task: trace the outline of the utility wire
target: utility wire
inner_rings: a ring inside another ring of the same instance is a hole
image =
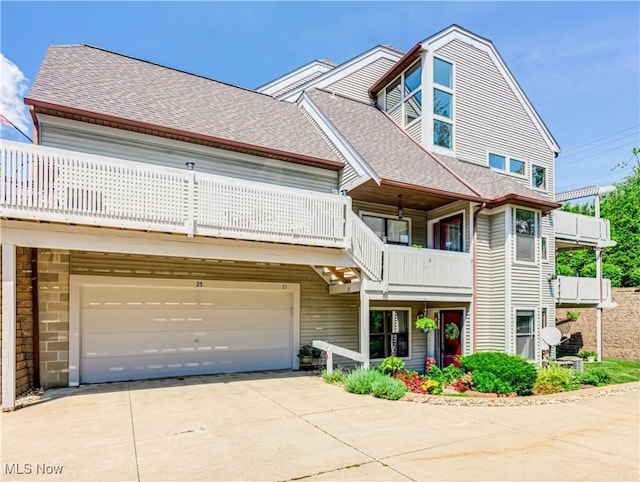
[[[640,124],[638,124],[633,126],[611,134],[602,137],[579,145],[568,148],[565,152],[569,152],[569,153],[585,146],[589,146],[590,145],[617,135],[640,127]]]
[[[563,162],[562,165],[565,166],[571,165],[593,157],[607,153],[627,146],[631,146],[635,144],[635,141],[630,141],[623,144],[605,148],[605,149],[597,152],[593,152],[587,155],[579,157],[579,158],[571,160],[568,162]]]
[[[591,150],[600,148],[612,143],[620,141],[626,138],[631,137],[638,138],[638,134],[634,132],[622,136],[613,138],[605,142],[599,143],[599,144],[572,151],[566,154],[562,152],[559,157],[561,157],[564,159],[573,157],[581,155],[582,153],[591,151]]]

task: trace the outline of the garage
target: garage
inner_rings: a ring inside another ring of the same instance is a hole
[[[299,331],[299,286],[295,284],[226,282],[203,280],[182,280],[85,276],[72,276],[70,280],[71,296],[70,325],[70,384],[131,380],[175,376],[295,368]]]

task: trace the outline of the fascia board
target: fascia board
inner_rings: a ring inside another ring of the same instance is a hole
[[[428,50],[434,52],[452,40],[456,39],[471,45],[476,48],[488,54],[493,61],[504,78],[545,140],[550,149],[557,154],[562,151],[524,92],[496,49],[493,44],[489,41],[476,36],[471,33],[453,26],[425,40],[422,45],[424,50]]]
[[[348,61],[296,88],[277,97],[278,100],[292,101],[301,91],[313,88],[323,88],[358,70],[372,62],[382,58],[386,58],[394,62],[396,62],[402,58],[401,54],[385,47],[379,46],[364,53]]]
[[[315,60],[256,88],[255,91],[269,95],[273,92],[276,92],[286,84],[293,83],[315,72],[320,71],[324,73],[335,68],[325,63],[318,60]]]
[[[359,175],[372,179],[379,185],[381,179],[373,169],[348,142],[341,133],[331,122],[321,110],[313,101],[307,93],[304,91],[298,100],[298,106],[303,109],[310,115],[353,168],[354,168]]]

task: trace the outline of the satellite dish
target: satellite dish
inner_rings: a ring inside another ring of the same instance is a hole
[[[541,336],[543,343],[552,346],[556,346],[560,344],[562,339],[562,335],[559,329],[555,327],[547,327],[541,330]]]
[[[549,346],[542,338],[540,345],[541,343],[541,350],[549,350]]]

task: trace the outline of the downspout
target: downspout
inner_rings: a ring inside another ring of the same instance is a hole
[[[477,304],[477,278],[478,280],[477,271],[477,221],[479,213],[486,208],[487,203],[483,202],[479,207],[474,210],[473,215],[473,264],[472,268],[473,272],[473,292],[472,296],[473,306],[473,332],[472,336],[473,340],[473,353],[476,353],[477,349],[477,315],[478,311]]]
[[[38,252],[37,248],[31,248],[31,266],[32,308],[33,321],[32,334],[34,374],[33,382],[34,388],[40,388],[40,369],[39,346],[39,307],[38,284],[38,267],[37,258]]]

